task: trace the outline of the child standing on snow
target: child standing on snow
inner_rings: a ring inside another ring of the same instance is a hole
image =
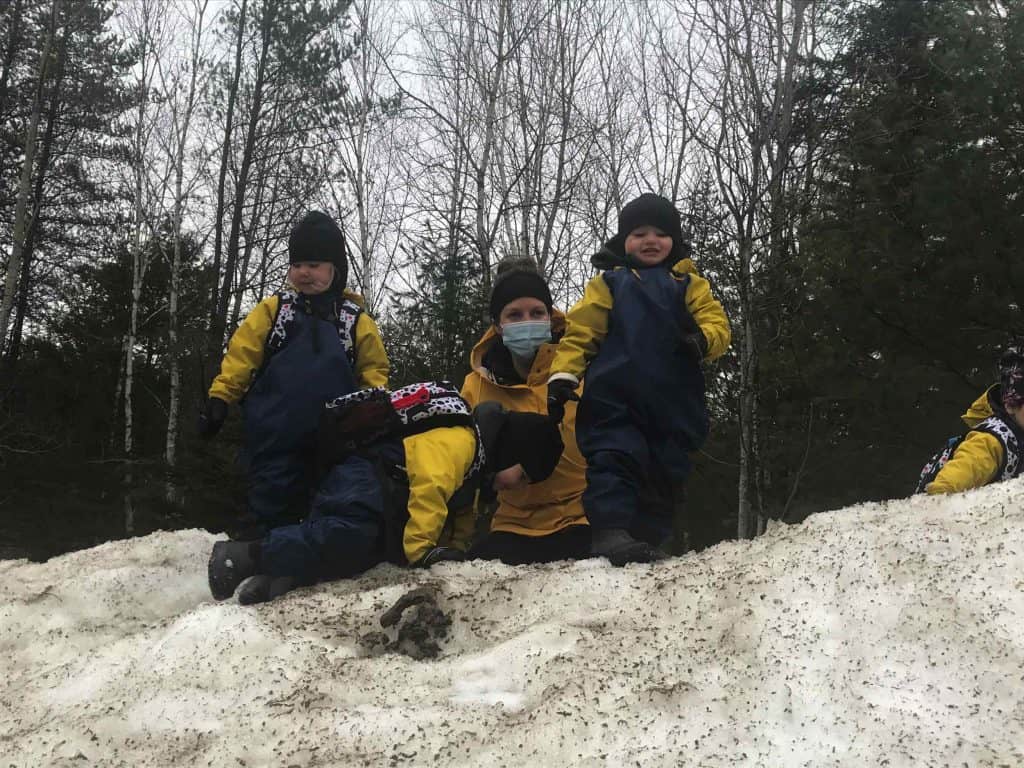
[[[654,194],[644,194],[623,207],[618,220],[618,232],[592,260],[603,271],[588,283],[583,297],[567,315],[567,329],[553,361],[548,386],[548,412],[558,419],[585,372],[586,382],[577,415],[577,441],[588,466],[583,505],[593,533],[592,555],[607,557],[614,565],[657,560],[666,556],[660,548],[671,536],[671,503],[641,508],[641,489],[678,486],[690,470],[689,452],[701,447],[709,431],[702,363],[722,356],[731,341],[730,325],[721,304],[713,297],[708,281],[696,273],[682,229],[680,214],[669,200]]]
[[[953,493],[1024,475],[1024,348],[1010,347],[1002,356],[999,363],[1000,380],[975,402],[962,418],[971,428],[966,434],[950,441],[923,469],[916,491],[931,494]]]
[[[325,401],[362,388],[387,385],[389,363],[376,323],[364,312],[362,297],[345,289],[347,278],[347,246],[339,226],[325,213],[311,211],[291,229],[288,246],[290,266],[285,287],[257,305],[233,334],[199,423],[199,434],[209,439],[218,432],[226,418],[229,404],[241,403],[245,427],[245,454],[248,466],[247,522],[258,533],[305,515],[312,493],[313,438]]]
[[[239,603],[252,604],[272,599],[294,588],[322,580],[352,577],[383,561],[425,567],[447,560],[461,560],[473,528],[472,500],[477,488],[487,485],[497,488],[547,479],[564,449],[557,423],[540,414],[507,412],[499,403],[484,403],[473,412],[449,382],[424,382],[389,393],[381,388],[358,391],[328,403],[320,429],[318,463],[327,467],[326,479],[313,501],[309,517],[300,524],[277,527],[259,540],[216,542],[207,567],[211,592],[218,601],[230,597],[242,581],[249,579],[239,592]]]

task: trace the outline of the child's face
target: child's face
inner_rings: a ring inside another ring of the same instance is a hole
[[[635,229],[628,234],[625,241],[625,252],[645,266],[652,266],[662,263],[672,251],[673,244],[671,236],[666,234],[657,227],[646,225]]]
[[[288,273],[288,280],[300,291],[308,295],[313,295],[322,293],[330,287],[334,277],[334,265],[329,262],[321,262],[308,261],[304,262],[297,262],[290,265]]]
[[[1024,429],[1024,406],[1020,406],[1015,408],[1006,408],[1007,412],[1022,429]]]

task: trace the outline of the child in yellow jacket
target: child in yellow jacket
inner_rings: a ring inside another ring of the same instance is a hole
[[[700,448],[709,433],[702,362],[716,359],[726,351],[731,339],[730,325],[721,304],[713,296],[708,281],[696,273],[682,229],[680,214],[669,200],[655,194],[645,194],[627,204],[619,214],[618,231],[593,261],[602,271],[588,283],[583,298],[567,314],[567,329],[559,344],[548,381],[548,410],[557,418],[586,372],[586,381],[577,415],[577,441],[587,464],[587,484],[582,503],[592,529],[592,554],[607,557],[613,564],[660,559],[671,531],[672,499],[641,508],[642,488],[678,489],[690,470],[689,452]]]
[[[423,382],[390,393],[380,388],[359,391],[330,402],[321,421],[318,458],[327,475],[312,503],[308,517],[302,523],[277,527],[258,540],[216,542],[208,564],[210,591],[217,600],[229,598],[242,581],[250,578],[238,595],[242,604],[261,603],[299,586],[323,580],[354,576],[382,561],[426,567],[445,560],[461,560],[473,529],[472,498],[479,487],[544,481],[557,465],[563,446],[557,424],[541,414],[511,413],[496,403],[485,403],[473,411],[449,382]]]
[[[999,361],[1000,380],[972,405],[962,419],[972,428],[962,437],[955,438],[924,467],[917,489],[930,494],[953,493],[1016,477],[1024,473],[1024,350],[1013,346],[1005,352]]]
[[[290,264],[285,288],[262,300],[248,315],[232,336],[200,419],[199,434],[208,439],[217,433],[226,418],[229,404],[241,403],[245,427],[244,454],[248,472],[247,513],[249,527],[259,532],[302,516],[313,493],[311,470],[312,441],[325,401],[362,388],[387,385],[389,363],[377,326],[363,308],[363,298],[347,290],[347,246],[340,228],[326,213],[311,211],[291,229],[288,246]]]

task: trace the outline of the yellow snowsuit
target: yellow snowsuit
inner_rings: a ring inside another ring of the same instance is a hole
[[[239,402],[248,390],[255,375],[263,364],[267,339],[278,312],[280,297],[275,294],[263,299],[248,315],[232,336],[218,376],[214,380],[207,394],[231,404]],[[386,387],[388,382],[389,362],[379,331],[372,317],[364,311],[359,316],[355,329],[355,363],[353,370],[357,388]],[[363,308],[365,300],[358,294],[345,289],[342,296]]]
[[[449,505],[458,490],[463,487],[476,454],[476,435],[473,429],[463,426],[437,428],[404,438],[405,470],[408,478],[409,494],[407,506],[409,517],[404,529],[403,546],[405,557],[410,564],[415,563],[436,546],[448,546],[463,550],[467,549],[473,530],[475,515],[472,504],[458,504],[449,518]]]
[[[602,273],[589,280],[583,298],[567,313],[568,329],[559,344],[551,368],[555,378],[571,378],[578,382],[589,362],[597,353],[608,332],[609,315],[615,301]],[[731,342],[731,328],[723,307],[712,294],[709,282],[698,274],[691,259],[683,258],[672,267],[671,272],[676,277],[690,276],[685,296],[687,309],[704,335],[708,345],[704,360],[712,361],[724,354]]]
[[[498,496],[499,505],[493,517],[490,530],[530,536],[543,536],[576,525],[587,525],[582,505],[582,496],[585,486],[586,465],[577,445],[575,435],[576,402],[571,401],[566,404],[565,415],[560,427],[564,446],[563,454],[552,475],[542,482],[500,492]],[[500,384],[485,366],[484,358],[493,345],[503,343],[492,325],[474,347],[471,357],[472,370],[465,378],[461,393],[472,408],[486,401],[498,401],[510,411],[546,414],[547,381],[557,344],[543,344],[538,350],[526,382],[519,384]],[[556,337],[565,329],[565,315],[556,309],[551,316],[551,330]]]

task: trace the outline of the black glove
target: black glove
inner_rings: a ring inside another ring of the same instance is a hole
[[[680,336],[684,353],[699,366],[702,362],[707,352],[708,346],[706,338],[687,308],[684,304],[679,310]]]
[[[565,405],[569,400],[578,401],[579,397],[575,392],[577,384],[568,379],[557,379],[548,383],[547,408],[549,417],[554,421],[560,423],[564,417]]]
[[[708,345],[707,341],[702,331],[699,328],[693,332],[683,335],[683,348],[685,353],[689,357],[699,366],[702,362],[707,353]]]
[[[429,567],[440,562],[457,562],[466,560],[465,555],[462,551],[451,547],[437,546],[428,551],[423,557],[414,564],[417,567]]]
[[[204,410],[200,413],[197,430],[200,437],[204,439],[210,439],[218,433],[227,417],[228,407],[227,402],[215,397],[209,397]]]

